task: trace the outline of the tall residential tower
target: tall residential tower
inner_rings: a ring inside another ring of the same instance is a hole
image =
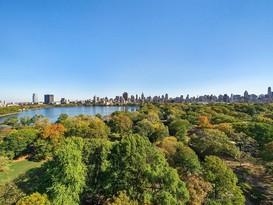
[[[44,104],[52,104],[54,101],[54,95],[50,94],[46,94],[45,96],[44,94]]]
[[[38,94],[34,93],[33,92],[32,98],[32,102],[33,104],[37,104],[38,102]]]
[[[272,98],[272,94],[271,87],[268,87],[268,97],[271,98]]]

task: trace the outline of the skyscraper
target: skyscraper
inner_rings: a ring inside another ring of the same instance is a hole
[[[169,98],[167,92],[165,95],[165,100],[166,102]]]
[[[244,93],[244,101],[247,102],[249,101],[249,95],[247,89]]]
[[[44,104],[52,104],[54,101],[54,95],[50,94],[46,94],[45,96],[44,94]]]
[[[142,91],[141,98],[142,103],[144,103],[145,99],[144,93]]]
[[[127,101],[128,101],[128,93],[126,92],[124,92],[123,95],[124,100]]]
[[[132,95],[131,94],[130,101],[134,103],[135,101],[135,97],[136,96]]]
[[[268,97],[271,98],[272,98],[272,94],[271,87],[268,87]]]
[[[32,98],[32,102],[33,104],[37,104],[38,102],[38,94],[34,93],[33,92]]]

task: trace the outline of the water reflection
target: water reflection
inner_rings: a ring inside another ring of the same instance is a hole
[[[1,122],[8,118],[12,116],[16,116],[20,118],[24,116],[28,116],[32,117],[36,114],[40,115],[41,114],[50,119],[51,122],[53,123],[57,120],[61,113],[64,113],[71,117],[76,116],[81,114],[86,115],[90,115],[95,116],[96,114],[100,114],[103,116],[110,114],[118,110],[121,111],[127,111],[132,112],[137,111],[140,107],[132,106],[93,106],[89,107],[81,106],[78,106],[74,107],[62,107],[44,108],[36,110],[32,110],[24,111],[21,113],[16,115],[12,115],[1,117],[0,118],[0,122]]]

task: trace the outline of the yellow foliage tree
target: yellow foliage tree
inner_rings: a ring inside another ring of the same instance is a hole
[[[16,204],[17,205],[50,205],[50,203],[46,195],[41,195],[40,193],[36,192],[24,197],[19,200]]]

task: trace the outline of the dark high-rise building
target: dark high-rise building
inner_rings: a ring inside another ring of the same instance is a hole
[[[123,95],[124,100],[127,101],[128,101],[128,97],[129,99],[128,94],[127,92],[124,92]]]
[[[245,91],[244,94],[244,101],[247,102],[249,101],[249,96],[248,91]]]
[[[135,96],[133,95],[131,95],[130,101],[134,103],[135,101]]]
[[[38,102],[38,94],[34,93],[33,94],[32,99],[32,103],[35,104],[39,103]]]
[[[224,94],[223,99],[224,102],[227,103],[231,100],[230,99],[228,95],[226,94]]]
[[[46,94],[45,96],[44,94],[44,104],[52,104],[54,101],[54,95],[50,94]]]
[[[272,96],[272,94],[271,87],[268,87],[268,97],[271,98]]]
[[[143,92],[142,91],[141,97],[141,101],[144,102],[145,101],[145,97]]]
[[[165,95],[165,100],[166,102],[169,98],[167,92]]]

